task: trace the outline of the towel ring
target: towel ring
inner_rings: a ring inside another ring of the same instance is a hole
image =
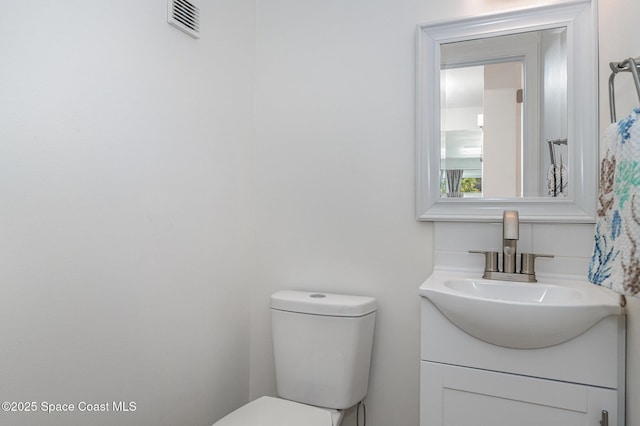
[[[640,101],[640,77],[638,73],[638,68],[639,66],[637,62],[640,61],[640,57],[636,58],[631,58],[631,57],[621,62],[612,62],[609,64],[612,72],[609,78],[609,101],[611,120],[612,123],[616,122],[615,104],[614,81],[616,75],[620,72],[631,72],[634,80],[639,101]]]

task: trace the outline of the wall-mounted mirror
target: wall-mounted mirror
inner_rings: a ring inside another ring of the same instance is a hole
[[[564,4],[418,26],[417,107],[417,215],[419,220],[460,220],[479,221],[500,219],[503,209],[518,209],[523,221],[550,222],[594,222],[598,162],[596,20],[590,2]]]

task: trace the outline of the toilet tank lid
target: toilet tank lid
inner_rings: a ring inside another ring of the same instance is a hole
[[[377,307],[375,298],[366,296],[360,296],[336,294],[320,292],[313,292],[286,290],[282,290],[275,293],[271,296],[271,308],[284,311],[319,315],[349,317],[358,317],[363,316],[375,311]]]

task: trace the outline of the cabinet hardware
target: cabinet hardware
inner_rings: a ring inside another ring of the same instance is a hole
[[[608,418],[609,413],[605,410],[602,410],[601,415],[602,415],[600,423],[601,426],[607,426],[609,425]]]

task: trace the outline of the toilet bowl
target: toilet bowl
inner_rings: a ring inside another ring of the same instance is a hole
[[[269,426],[338,426],[341,422],[344,412],[342,411],[321,408],[278,398],[264,396],[245,405],[226,416],[213,426],[248,426],[252,425]]]
[[[214,426],[339,426],[344,415],[344,410],[354,406],[363,400],[367,393],[376,311],[376,300],[370,297],[283,290],[271,295],[272,333],[278,398],[263,396],[239,408],[218,421]]]

